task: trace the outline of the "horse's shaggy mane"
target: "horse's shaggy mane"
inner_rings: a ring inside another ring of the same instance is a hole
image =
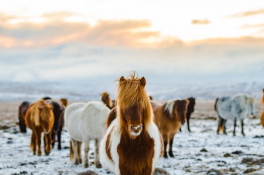
[[[34,122],[36,126],[40,126],[40,109],[38,108],[41,108],[42,112],[42,118],[43,120],[47,120],[48,121],[49,119],[50,111],[49,111],[52,106],[45,102],[46,101],[42,99],[38,101],[31,105],[32,110],[31,111],[31,120],[34,121]]]
[[[163,111],[165,115],[169,118],[173,118],[173,109],[175,101],[174,99],[167,101],[164,105],[164,111]]]
[[[149,98],[145,90],[145,87],[146,81],[144,77],[140,78],[133,73],[126,78],[123,77],[123,76],[119,79],[117,80],[119,81],[118,88],[117,99],[116,99],[119,110],[125,110],[130,108],[133,106],[138,105],[142,107],[144,112],[144,117],[145,124],[149,123],[152,119],[153,115],[153,113]]]

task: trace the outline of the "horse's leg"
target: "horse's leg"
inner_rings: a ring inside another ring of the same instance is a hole
[[[89,159],[89,154],[88,156],[89,150],[89,144],[90,140],[88,139],[84,141],[84,151],[83,162],[82,163],[84,168],[86,168],[90,166]]]
[[[71,140],[73,148],[74,158],[74,164],[77,165],[79,164],[78,155],[78,145],[77,141],[76,141],[72,139]]]
[[[59,129],[57,133],[58,143],[58,150],[61,150],[61,129]]]
[[[102,168],[102,164],[101,166],[99,159],[100,161],[99,155],[100,157],[99,153],[100,141],[100,139],[96,139],[95,142],[95,162],[96,168]]]
[[[234,123],[233,136],[236,136],[236,125],[237,119],[238,118],[234,117]]]
[[[218,114],[218,123],[217,134],[219,134],[220,128],[223,121],[221,120],[223,120]]]
[[[81,152],[82,142],[77,142],[78,144],[78,148],[77,146],[78,150],[77,151],[78,155],[78,159],[80,164],[82,163],[82,156]]]
[[[170,139],[169,144],[169,155],[170,157],[174,157],[173,152],[172,153],[173,141],[174,137],[173,135]]]
[[[56,138],[55,134],[56,134],[54,130],[53,129],[52,127],[52,148],[54,148],[55,142],[55,138]]]
[[[31,142],[30,146],[33,152],[33,155],[36,155],[36,138],[35,133],[32,129]]]
[[[167,147],[168,139],[167,135],[163,135],[164,145],[164,158],[168,158],[167,151]]]
[[[182,132],[181,127],[179,129],[180,132]]]
[[[36,131],[36,137],[37,151],[37,155],[40,156],[41,156],[42,152],[41,151],[41,131],[37,130]]]
[[[50,151],[51,153],[52,145],[52,133],[48,133],[50,134],[44,134],[44,141],[45,139],[44,145],[45,155],[49,155]]]
[[[223,119],[223,132],[226,136],[227,135],[226,128],[226,124],[227,120],[225,119]]]
[[[241,132],[243,136],[245,136],[244,129],[244,119],[242,119],[240,120],[241,124]]]
[[[187,114],[187,123],[188,131],[191,132],[189,122],[190,118],[190,114]]]

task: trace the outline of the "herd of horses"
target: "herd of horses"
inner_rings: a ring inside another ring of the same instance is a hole
[[[94,163],[97,168],[103,167],[108,169],[116,174],[127,175],[137,174],[152,175],[160,158],[174,157],[172,149],[174,137],[180,129],[187,119],[188,129],[191,133],[189,122],[191,115],[194,111],[195,102],[195,98],[169,100],[164,103],[159,103],[153,100],[153,96],[148,96],[145,89],[146,79],[138,77],[133,73],[126,78],[122,77],[118,79],[118,88],[116,100],[111,100],[107,92],[100,93],[102,102],[93,101],[86,103],[73,103],[69,105],[67,99],[61,99],[57,102],[50,98],[46,97],[31,104],[28,102],[23,102],[18,109],[20,132],[26,132],[26,127],[30,128],[32,132],[30,146],[33,154],[41,155],[41,135],[44,131],[44,145],[45,155],[48,155],[54,147],[54,143],[58,141],[58,149],[61,150],[61,132],[64,125],[70,137],[70,158],[76,165],[81,164],[86,168],[90,166],[88,153],[90,140],[95,140]],[[215,109],[218,115],[218,125],[217,134],[222,131],[226,135],[226,121],[230,119],[234,119],[234,130],[233,134],[235,135],[236,121],[240,119],[243,136],[244,135],[243,122],[246,116],[254,113],[254,99],[245,93],[231,97],[225,97],[217,98],[215,102]],[[264,110],[261,116],[261,122],[264,128]],[[263,94],[262,102],[264,106],[264,89]],[[84,144],[83,149],[84,154],[82,157],[82,144]],[[167,154],[167,146],[169,147]]]

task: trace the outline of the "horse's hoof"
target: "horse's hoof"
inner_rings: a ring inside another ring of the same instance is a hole
[[[61,150],[62,149],[61,146],[58,146],[58,150]]]
[[[74,164],[77,165],[79,165],[79,161],[77,159]]]
[[[243,136],[247,136],[243,133],[242,134]]]
[[[83,164],[84,169],[85,168],[88,168],[89,167],[89,163],[87,163]]]
[[[166,154],[164,154],[164,158],[166,158],[167,160],[168,156],[167,154]]]
[[[95,165],[96,163],[96,168],[102,168],[102,164],[101,166],[100,162],[96,162]]]
[[[41,154],[43,153],[39,152],[38,151],[37,156],[41,156]]]
[[[45,154],[47,157],[50,153],[51,152],[46,152]]]
[[[173,158],[174,158],[174,157],[173,153],[170,154],[169,152],[169,156]]]
[[[79,161],[80,165],[82,163],[82,159],[80,157]]]

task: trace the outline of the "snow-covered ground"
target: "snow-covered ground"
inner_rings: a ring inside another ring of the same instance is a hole
[[[255,136],[264,135],[264,131],[258,118],[248,118],[245,122],[245,138],[240,133],[240,127],[237,128],[237,137],[232,137],[233,125],[232,121],[229,121],[227,127],[228,135],[217,135],[216,132],[217,121],[213,119],[216,115],[212,107],[214,101],[210,101],[197,104],[196,110],[191,121],[191,127],[192,133],[188,133],[186,126],[183,126],[183,131],[177,134],[174,139],[173,149],[175,158],[161,159],[158,166],[164,168],[174,175],[194,175],[192,174],[204,175],[208,170],[213,168],[219,170],[225,174],[243,174],[244,171],[251,168],[260,170],[254,172],[264,175],[264,169],[261,170],[263,164],[246,164],[241,162],[245,158],[250,158],[259,159],[264,158],[264,138]],[[49,175],[66,174],[73,175],[87,170],[80,165],[76,166],[69,161],[69,136],[64,129],[62,136],[62,145],[63,149],[59,151],[56,144],[49,156],[34,156],[29,148],[31,130],[26,134],[17,133],[18,126],[7,129],[1,128],[0,133],[0,174],[6,175],[13,174],[42,174]],[[103,175],[112,173],[104,169],[96,169],[93,164],[89,169]],[[91,142],[89,155],[91,163],[93,160],[94,142]],[[7,113],[11,116],[15,114],[15,108],[8,108],[0,114]],[[7,125],[13,121],[6,119],[1,121],[0,126]],[[257,117],[262,109],[259,104],[257,111]]]

